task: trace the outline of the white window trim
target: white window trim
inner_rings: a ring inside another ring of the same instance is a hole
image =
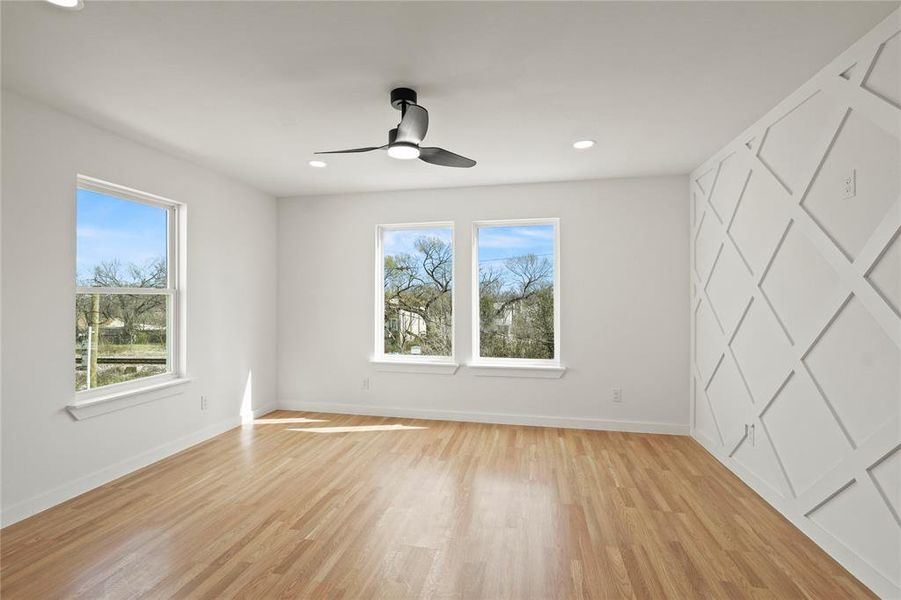
[[[472,225],[472,246],[471,291],[472,359],[466,364],[477,376],[560,378],[565,371],[561,358],[561,330],[560,322],[561,300],[560,218],[528,218],[519,219],[474,221]],[[479,290],[479,230],[483,227],[503,227],[525,225],[553,225],[555,234],[554,245],[554,359],[487,358],[480,356],[480,313]]]
[[[181,377],[170,373],[152,376],[131,382],[124,382],[90,390],[96,392],[103,391],[107,394],[77,400],[66,406],[67,410],[75,419],[80,420],[112,412],[133,406],[170,397],[181,393],[181,390],[171,389],[194,381],[187,377]],[[139,381],[141,385],[133,385]]]
[[[456,267],[456,230],[453,221],[389,224],[376,224],[375,233],[374,337],[374,351],[369,360],[378,370],[392,372],[404,372],[450,374],[455,373],[459,366],[457,360],[456,327],[458,311],[456,301],[457,278]],[[443,228],[451,230],[452,248],[452,257],[451,270],[453,281],[451,292],[452,311],[451,328],[452,355],[448,356],[427,356],[384,354],[384,264],[382,235],[384,231],[428,228]]]
[[[165,209],[168,215],[167,228],[167,288],[103,288],[76,286],[75,294],[101,293],[105,294],[166,295],[170,297],[169,323],[167,335],[171,338],[168,351],[171,370],[165,373],[125,382],[74,392],[74,400],[66,407],[74,418],[81,419],[102,414],[130,406],[172,395],[151,394],[145,399],[135,397],[145,393],[153,392],[191,381],[187,376],[185,332],[186,328],[185,312],[185,257],[186,207],[183,203],[91,177],[77,175],[77,188],[85,189],[143,204]]]
[[[452,375],[456,373],[460,365],[452,360],[432,361],[410,360],[382,360],[373,358],[369,360],[377,371],[393,373],[406,373],[427,374]]]
[[[551,379],[558,379],[562,377],[566,370],[565,366],[554,364],[534,364],[527,359],[509,359],[518,362],[505,364],[486,362],[473,362],[467,363],[467,367],[477,376],[492,377],[517,377]]]

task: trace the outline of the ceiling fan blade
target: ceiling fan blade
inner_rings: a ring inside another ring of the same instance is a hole
[[[407,104],[405,110],[404,115],[398,126],[396,141],[416,144],[420,144],[425,137],[428,127],[428,113],[426,109],[418,105],[412,104]]]
[[[380,147],[367,147],[351,149],[332,151],[326,151],[314,152],[314,154],[327,154],[350,153],[357,153],[368,152],[374,150],[380,149],[386,146],[382,146]]]
[[[420,149],[420,160],[433,164],[441,166],[464,168],[468,168],[477,165],[476,161],[437,147],[424,147]]]

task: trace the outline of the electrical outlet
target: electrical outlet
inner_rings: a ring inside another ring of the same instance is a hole
[[[842,179],[842,198],[847,200],[856,197],[856,170],[852,168],[850,175]]]
[[[369,391],[370,389],[370,378],[368,377],[364,377],[362,381],[362,390],[365,391]]]
[[[200,402],[201,410],[206,410],[208,407],[208,401],[206,397],[205,396],[201,396],[200,398]]]
[[[612,388],[612,402],[617,403],[622,403],[622,388]]]

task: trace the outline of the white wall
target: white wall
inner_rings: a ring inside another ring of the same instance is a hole
[[[279,203],[279,401],[285,407],[344,412],[687,433],[689,411],[687,398],[688,288],[684,275],[689,229],[685,177],[649,178],[380,193],[283,199]],[[478,377],[464,366],[454,375],[391,373],[379,371],[368,362],[373,350],[374,255],[375,225],[406,222],[455,221],[456,344],[460,363],[470,359],[470,296],[471,224],[474,220],[559,217],[561,235],[562,359],[568,371],[560,380]],[[610,402],[612,387],[623,388],[623,404]],[[371,377],[371,390],[362,391],[364,377]]]
[[[237,424],[247,381],[252,372],[252,403],[257,408],[275,403],[275,322],[276,204],[273,198],[211,172],[107,132],[6,91],[2,99],[2,324],[2,507],[4,524],[10,523]],[[73,355],[75,274],[75,184],[80,173],[187,203],[187,364],[192,383],[179,387],[177,395],[82,421],[71,419],[64,407],[74,399]],[[201,412],[199,395],[209,398],[209,409]]]
[[[901,143],[901,19],[898,11],[692,174],[692,319],[693,435],[726,464],[868,586],[885,597],[901,597],[901,276]],[[856,196],[846,198],[843,181],[856,170]]]

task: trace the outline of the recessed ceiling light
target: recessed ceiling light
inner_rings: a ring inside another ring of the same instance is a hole
[[[583,149],[587,149],[592,147],[596,144],[594,140],[580,140],[573,143],[573,147],[580,150]]]
[[[327,163],[323,161],[317,160],[312,160],[308,162],[309,166],[316,168],[325,168],[327,165]]]
[[[83,6],[83,0],[45,0],[48,2],[56,6],[67,9],[72,10],[80,10]]]

